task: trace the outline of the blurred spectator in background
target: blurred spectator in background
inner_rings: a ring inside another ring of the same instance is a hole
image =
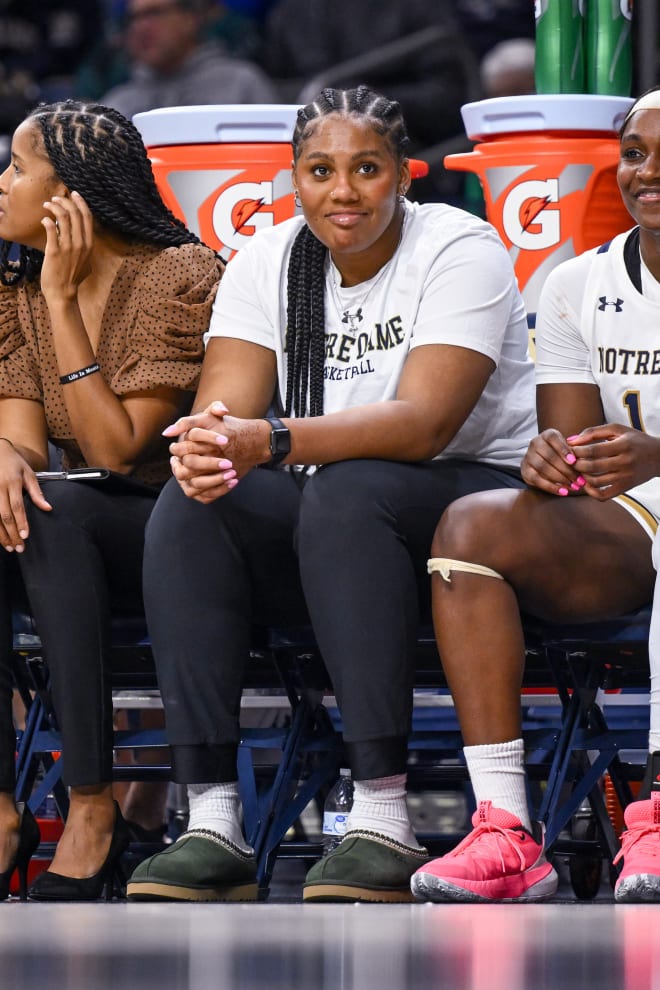
[[[103,16],[103,0],[0,0],[0,135],[7,135],[7,155],[10,135],[38,100],[48,101],[68,97],[73,90],[73,74],[84,55],[95,43]],[[0,159],[4,163],[6,155],[0,147]]]
[[[480,71],[483,94],[485,98],[495,98],[531,94],[535,93],[535,42],[528,38],[513,38],[501,42],[491,48],[481,61]]]
[[[303,90],[304,84],[314,85],[315,92],[326,85],[348,87],[364,83],[400,103],[408,125],[412,154],[424,158],[422,150],[462,131],[460,107],[468,98],[476,98],[474,84],[478,85],[478,66],[454,16],[455,0],[332,0],[276,0],[266,17],[263,51],[259,62],[278,86],[282,102],[306,102],[309,97]],[[446,30],[445,38],[431,36],[430,43],[403,57],[394,57],[388,52],[378,64],[372,58],[382,45],[402,41],[422,29]],[[329,72],[336,65],[360,57],[369,57],[369,64],[356,66],[354,74]],[[434,188],[433,177],[430,184],[425,179],[424,198],[443,198],[441,189]],[[421,198],[422,187],[417,179],[414,189],[415,198]],[[444,171],[441,167],[436,178],[442,180]]]
[[[103,0],[106,12],[104,29],[99,35],[94,46],[80,64],[76,74],[74,94],[81,98],[98,100],[110,89],[129,80],[131,73],[131,62],[125,45],[126,14],[127,0]],[[212,39],[220,42],[228,54],[241,58],[254,59],[259,53],[262,38],[264,12],[260,9],[268,6],[273,0],[229,0],[225,3],[218,0],[209,0],[205,20],[199,35],[206,40]]]
[[[231,56],[219,40],[208,38],[209,16],[217,6],[209,0],[127,0],[124,44],[131,68],[130,80],[113,87],[100,96],[100,101],[115,108],[129,118],[137,113],[159,107],[188,105],[277,102],[276,91],[263,71],[253,63]]]

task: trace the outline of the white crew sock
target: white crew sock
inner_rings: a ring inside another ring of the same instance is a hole
[[[509,812],[517,817],[526,829],[531,830],[531,820],[527,801],[526,778],[524,763],[524,742],[522,738],[503,743],[471,746],[464,746],[464,753],[473,789],[477,803],[488,800],[492,802],[493,806]]]
[[[363,829],[379,833],[405,845],[415,848],[420,848],[409,821],[406,799],[406,774],[354,782],[354,791],[353,806],[348,818],[347,831]]]
[[[229,783],[203,784],[188,785],[189,815],[188,830],[197,829],[207,829],[219,834],[233,843],[249,855],[254,851],[245,841],[241,826],[242,810],[237,782]]]

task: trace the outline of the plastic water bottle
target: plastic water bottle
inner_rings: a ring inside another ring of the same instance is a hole
[[[348,818],[353,802],[353,784],[350,770],[342,767],[339,778],[329,793],[324,804],[323,821],[323,855],[325,856],[337,847],[346,831]]]
[[[590,0],[586,9],[586,74],[587,92],[594,94],[613,96],[630,96],[632,88],[632,0]]]
[[[535,66],[535,85],[538,94],[585,93],[584,16],[585,0],[535,0],[536,45]]]

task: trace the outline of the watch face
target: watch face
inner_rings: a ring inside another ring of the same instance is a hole
[[[290,436],[288,428],[274,428],[271,433],[270,449],[272,454],[281,453],[288,453],[290,449]]]

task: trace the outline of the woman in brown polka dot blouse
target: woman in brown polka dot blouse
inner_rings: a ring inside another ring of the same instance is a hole
[[[30,898],[84,900],[97,898],[127,842],[127,828],[111,796],[112,706],[104,674],[110,611],[115,607],[140,611],[143,531],[160,485],[170,476],[168,448],[160,432],[191,404],[203,357],[203,340],[222,267],[216,255],[171,214],[160,198],[139,132],[120,113],[108,108],[68,101],[35,109],[14,133],[10,165],[0,177],[0,545],[0,727],[0,897],[5,899],[14,867],[22,877],[40,836],[29,809],[18,809],[13,796],[15,735],[11,715],[12,684],[9,663],[11,643],[10,599],[21,573],[51,672],[54,702],[62,730],[64,779],[70,788],[71,806],[50,870],[38,877],[30,890]],[[49,468],[49,442],[62,451],[64,467],[101,466],[132,478],[125,491],[100,483],[40,481],[35,473]]]

